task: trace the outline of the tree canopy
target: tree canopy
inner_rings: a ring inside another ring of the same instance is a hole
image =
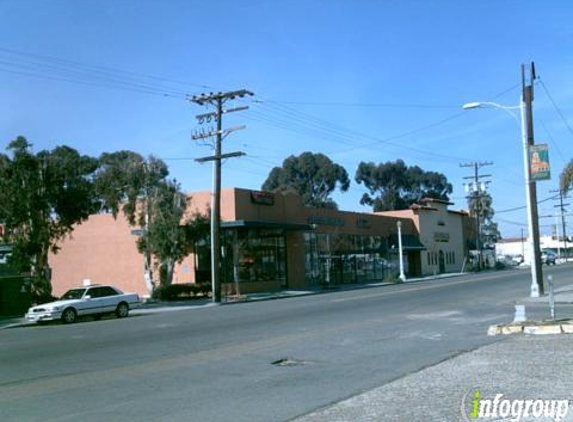
[[[190,253],[196,241],[206,236],[209,226],[206,218],[200,215],[185,218],[189,198],[181,191],[179,183],[168,178],[169,172],[166,164],[161,160],[152,156],[145,158],[139,154],[131,151],[121,151],[101,154],[99,161],[100,165],[96,177],[96,191],[104,209],[112,212],[115,217],[122,210],[131,225],[143,228],[142,234],[137,241],[138,249],[144,256],[144,280],[149,291],[153,291],[155,284],[153,278],[153,268],[160,267],[160,282],[165,285],[170,284],[173,278],[174,265]]]
[[[374,211],[384,211],[405,209],[424,198],[448,200],[453,188],[442,173],[422,170],[419,166],[408,167],[403,160],[398,159],[394,162],[390,161],[378,164],[371,162],[360,162],[355,177],[356,182],[364,185],[370,193],[365,193],[361,199],[360,203],[372,206]]]
[[[343,167],[335,163],[326,156],[318,153],[305,152],[298,156],[291,155],[283,161],[282,167],[276,167],[272,169],[262,187],[262,190],[278,192],[294,192],[301,196],[304,205],[320,208],[337,208],[337,203],[329,197],[337,188],[344,192],[348,190],[350,182],[347,172]]]
[[[501,237],[497,224],[493,220],[495,213],[493,206],[493,200],[491,196],[488,192],[472,192],[468,197],[468,206],[471,218],[476,218],[476,213],[480,223],[480,232],[478,237],[480,240],[480,245],[475,246],[478,248],[485,247],[492,247]]]
[[[167,285],[172,284],[175,263],[180,262],[193,251],[196,243],[200,240],[208,238],[210,226],[208,217],[200,214],[189,216],[185,215],[190,198],[181,191],[179,183],[174,180],[169,180],[158,183],[157,188],[149,207],[150,211],[148,229],[138,240],[138,248],[141,253],[151,253],[155,258],[160,269],[160,284]]]
[[[570,190],[573,185],[573,161],[572,159],[563,170],[560,176],[560,189],[563,194],[565,194]]]
[[[0,222],[4,223],[6,230],[4,241],[12,245],[11,263],[19,272],[30,273],[32,280],[32,294],[38,298],[50,295],[51,291],[48,257],[50,251],[57,252],[58,248],[57,243],[73,230],[73,226],[87,219],[89,215],[97,210],[98,206],[93,187],[94,174],[98,164],[96,158],[80,155],[75,149],[65,146],[59,146],[50,151],[44,150],[35,154],[32,150],[32,145],[23,137],[19,137],[8,145],[9,154],[0,154]]]

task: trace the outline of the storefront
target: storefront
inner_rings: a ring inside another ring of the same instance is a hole
[[[285,195],[239,189],[224,189],[222,193],[222,275],[223,291],[230,293],[238,290],[242,293],[322,285],[332,285],[381,281],[398,270],[397,242],[390,242],[396,238],[396,222],[402,220],[406,267],[409,276],[421,276],[420,252],[426,248],[419,242],[415,227],[411,220],[370,214],[304,207],[298,196],[291,194]],[[210,246],[206,244],[199,248],[193,264],[197,280],[208,281],[210,276]],[[208,209],[209,193],[192,193],[192,212],[204,212]]]
[[[395,213],[361,213],[304,207],[299,196],[292,194],[277,194],[234,188],[222,189],[221,202],[221,219],[222,287],[225,294],[298,289],[319,285],[333,285],[379,281],[399,272],[397,222],[401,221],[405,271],[409,278],[437,272],[433,259],[435,251],[443,250],[443,271],[458,271],[464,251],[463,229],[459,221],[464,215],[448,211],[445,205],[439,205],[440,211],[431,218],[427,216],[429,209],[408,210]],[[143,260],[136,247],[137,231],[130,227],[121,214],[115,221],[111,215],[98,214],[75,228],[72,237],[62,242],[59,253],[50,257],[53,274],[54,294],[60,294],[68,288],[84,283],[113,284],[126,291],[134,291],[143,296],[150,294],[145,287],[143,272]],[[176,266],[173,283],[197,283],[211,281],[210,245],[207,239],[196,246],[195,252]],[[211,196],[210,192],[191,193],[189,213],[208,213]],[[434,223],[439,227],[447,227],[447,236],[434,236]]]

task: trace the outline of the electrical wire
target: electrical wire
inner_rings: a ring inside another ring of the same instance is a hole
[[[29,77],[61,81],[92,86],[125,90],[142,93],[182,99],[188,98],[187,91],[165,84],[172,84],[205,88],[210,88],[209,86],[190,83],[162,77],[121,70],[104,66],[87,64],[48,56],[27,53],[0,47],[0,71],[6,73]]]
[[[565,125],[569,131],[569,132],[573,134],[573,129],[569,124],[569,123],[561,110],[558,106],[553,97],[550,93],[546,85],[542,79],[538,78],[539,83],[540,83],[544,90],[547,96],[552,104]]]
[[[448,105],[416,104],[394,103],[361,103],[339,102],[330,102],[308,101],[288,101],[267,99],[266,102],[274,104],[301,105],[316,106],[354,107],[379,108],[399,108],[440,109],[448,108],[453,109],[458,109],[460,106]]]

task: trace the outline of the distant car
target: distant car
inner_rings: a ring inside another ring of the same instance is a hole
[[[30,308],[25,316],[26,320],[32,322],[44,322],[60,320],[65,323],[74,323],[78,317],[89,315],[93,315],[96,319],[106,314],[115,314],[119,318],[124,318],[128,316],[130,310],[140,305],[140,299],[138,295],[134,293],[124,293],[115,287],[102,285],[92,285],[94,286],[81,287],[69,290],[57,301],[36,306]]]
[[[524,260],[523,255],[519,254],[512,257],[512,260],[516,263],[514,264],[519,265],[524,262]]]
[[[541,258],[542,264],[551,265],[555,265],[556,263],[556,256],[553,252],[549,251],[543,251],[541,254]]]

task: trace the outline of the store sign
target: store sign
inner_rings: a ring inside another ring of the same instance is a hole
[[[446,232],[434,232],[434,241],[437,242],[449,242],[450,238],[450,234]]]
[[[255,204],[262,205],[274,205],[275,202],[273,193],[261,191],[251,191],[251,202]]]
[[[529,147],[530,171],[530,175],[531,181],[535,181],[550,180],[550,168],[548,146],[547,144],[537,144]]]

